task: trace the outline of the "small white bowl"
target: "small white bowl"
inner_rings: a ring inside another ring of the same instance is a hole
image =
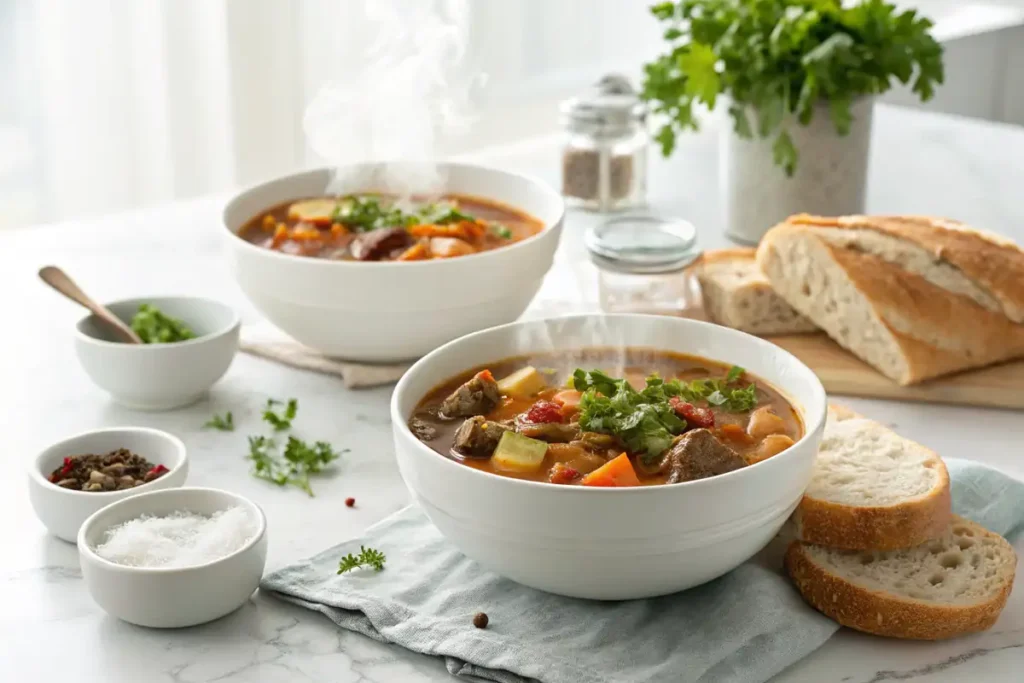
[[[265,565],[267,550],[267,528],[265,515],[258,505],[239,495],[219,489],[190,487],[154,492],[130,497],[103,508],[87,519],[79,532],[77,539],[83,578],[94,601],[109,614],[135,625],[158,628],[176,628],[202,624],[226,615],[243,605],[259,585]],[[179,510],[208,515],[235,506],[245,509],[257,520],[258,532],[238,550],[222,558],[197,566],[181,568],[155,568],[120,565],[101,558],[94,550],[103,540],[105,533],[114,526],[143,515],[163,516]]]
[[[30,500],[37,516],[50,533],[63,540],[74,543],[83,522],[92,514],[111,503],[141,493],[183,486],[188,473],[189,463],[186,448],[180,439],[168,433],[156,429],[137,427],[121,427],[89,431],[62,440],[46,448],[34,460],[28,472]],[[87,492],[62,488],[47,480],[51,472],[62,464],[64,457],[85,454],[104,454],[124,447],[152,463],[164,465],[170,470],[159,478],[131,489],[105,492]]]
[[[227,371],[238,349],[240,324],[239,316],[233,309],[219,302],[195,297],[150,297],[124,300],[108,304],[108,309],[128,324],[142,303],[150,303],[169,316],[182,320],[198,336],[193,339],[176,343],[132,344],[119,342],[106,325],[90,314],[79,321],[76,328],[75,347],[82,366],[93,382],[110,394],[116,402],[131,408],[142,410],[166,410],[191,404],[202,397]]]
[[[330,356],[365,362],[383,362],[413,359],[461,335],[516,320],[531,302],[552,264],[562,227],[564,204],[561,195],[540,180],[508,171],[469,164],[441,163],[437,168],[444,180],[444,192],[490,199],[528,213],[544,223],[541,233],[508,246],[456,258],[406,262],[373,262],[339,261],[284,254],[254,245],[236,234],[250,219],[285,201],[325,194],[332,177],[330,169],[319,169],[286,176],[249,188],[227,203],[224,213],[231,269],[243,292],[269,321],[303,344]],[[339,192],[386,191],[381,164],[353,164],[342,169],[346,182]]]
[[[762,339],[720,326],[675,317],[642,315],[586,315],[515,323],[469,335],[435,350],[413,365],[398,383],[392,396],[391,412],[397,461],[403,480],[436,527],[465,554],[499,574],[531,587],[572,597],[608,600],[643,598],[679,591],[715,579],[750,558],[772,539],[799,502],[810,479],[825,420],[827,394],[813,372],[790,353]],[[418,402],[431,390],[462,371],[513,356],[597,346],[630,347],[679,352],[744,367],[785,395],[804,421],[805,435],[789,449],[760,463],[706,479],[676,484],[612,489],[556,485],[499,476],[463,465],[438,453],[415,437],[407,424]]]

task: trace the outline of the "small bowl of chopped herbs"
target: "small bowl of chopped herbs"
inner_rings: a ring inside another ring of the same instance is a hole
[[[96,385],[110,394],[115,401],[129,407],[144,410],[167,410],[190,404],[202,397],[226,372],[238,349],[240,319],[232,308],[216,301],[194,297],[169,297],[165,296],[122,300],[106,305],[111,312],[130,326],[142,340],[142,344],[124,343],[108,327],[91,313],[77,323],[75,341],[76,351],[83,368]]]

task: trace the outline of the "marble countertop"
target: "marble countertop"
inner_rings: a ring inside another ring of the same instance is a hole
[[[75,547],[47,536],[29,507],[23,469],[36,451],[62,436],[101,426],[132,424],[167,429],[184,439],[193,461],[188,484],[229,488],[255,500],[267,511],[270,538],[269,571],[353,536],[409,501],[392,454],[388,409],[389,387],[349,392],[334,378],[288,369],[242,354],[204,402],[168,413],[139,413],[114,405],[80,371],[71,343],[71,328],[80,311],[38,283],[34,271],[48,263],[60,264],[101,300],[164,293],[205,295],[236,305],[246,323],[260,320],[228,276],[220,250],[219,211],[225,197],[214,197],[98,219],[0,233],[0,281],[7,296],[0,353],[0,410],[5,428],[2,455],[6,476],[0,478],[0,665],[5,680],[224,682],[260,681],[373,682],[451,680],[442,663],[339,630],[325,618],[257,594],[239,611],[204,627],[158,632],[121,623],[95,607],[82,584]],[[881,106],[875,120],[868,207],[873,212],[945,213],[1024,241],[1024,208],[1018,193],[1024,174],[1024,130]],[[775,679],[787,683],[912,681],[1017,681],[1024,669],[1024,589],[1019,585],[1001,619],[990,632],[939,644],[887,641],[843,630],[815,654]],[[851,406],[948,456],[976,458],[1024,479],[1024,419],[1019,412],[850,399]],[[351,450],[335,474],[315,481],[316,498],[270,486],[249,476],[244,437],[266,396],[299,398],[298,431]],[[672,161],[652,163],[651,206],[660,213],[686,216],[698,226],[705,247],[725,244],[718,217],[716,131],[687,137]],[[581,258],[580,233],[592,217],[571,215],[555,268],[544,285],[535,313],[549,303],[593,307],[593,271]],[[557,180],[558,150],[551,139],[477,155],[483,160]],[[239,427],[235,433],[205,432],[199,428],[212,413],[232,410]],[[349,495],[358,501],[351,510],[338,503]]]

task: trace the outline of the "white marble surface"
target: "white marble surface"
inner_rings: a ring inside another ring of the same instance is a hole
[[[371,682],[451,680],[442,663],[339,630],[322,617],[257,594],[240,611],[204,627],[166,632],[137,628],[108,617],[93,604],[82,586],[75,547],[47,536],[29,507],[23,475],[25,464],[44,445],[67,434],[104,425],[135,424],[168,429],[183,438],[193,458],[189,484],[225,487],[251,497],[267,510],[270,539],[269,570],[348,538],[405,504],[407,497],[392,456],[387,402],[390,388],[347,392],[337,379],[300,372],[241,355],[204,403],[170,413],[138,413],[113,405],[82,373],[74,357],[69,330],[80,312],[35,281],[35,270],[47,263],[61,264],[101,299],[164,293],[203,294],[235,304],[249,322],[257,318],[226,273],[219,248],[219,212],[222,196],[97,220],[27,229],[0,235],[0,284],[6,297],[0,345],[0,420],[4,424],[0,497],[0,680],[139,682],[278,681]],[[1024,130],[882,107],[877,113],[869,190],[870,211],[929,212],[955,216],[1024,240],[1024,206],[1018,199],[1024,168]],[[815,654],[776,679],[788,683],[915,681],[1020,681],[1024,667],[1024,588],[1019,586],[998,624],[990,632],[945,643],[903,643],[842,631]],[[1024,416],[1018,412],[851,400],[852,406],[949,456],[976,458],[1024,479]],[[351,449],[336,474],[315,481],[316,498],[276,488],[249,477],[244,436],[258,422],[258,408],[267,396],[299,398],[298,431]],[[656,211],[684,215],[697,223],[705,245],[723,244],[717,219],[717,137],[710,131],[687,139],[672,163],[655,162],[651,193]],[[594,273],[580,259],[579,233],[590,218],[572,216],[557,266],[541,296],[586,307]],[[543,141],[487,155],[488,162],[528,170],[556,182],[558,149]],[[211,413],[233,410],[239,429],[233,433],[205,432],[198,429]],[[354,510],[340,504],[347,495],[358,499]],[[616,676],[630,681],[628,669]]]

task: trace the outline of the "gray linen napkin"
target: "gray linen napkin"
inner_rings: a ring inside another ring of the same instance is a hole
[[[565,598],[526,588],[484,570],[447,543],[418,507],[409,506],[367,530],[364,537],[341,544],[310,559],[267,576],[260,586],[285,600],[322,613],[344,628],[421,653],[444,657],[450,673],[504,683],[518,683],[534,679],[546,683],[608,683],[624,681],[761,683],[813,651],[838,630],[838,626],[803,603],[782,573],[776,548],[769,549],[725,576],[697,588],[661,598],[610,603]],[[1024,530],[1024,483],[976,463],[948,459],[955,512],[1010,537]],[[357,570],[340,576],[335,573],[340,557],[358,551],[361,544],[382,550],[388,557],[385,571]],[[472,626],[473,614],[482,611],[489,615],[490,625],[483,631]]]

